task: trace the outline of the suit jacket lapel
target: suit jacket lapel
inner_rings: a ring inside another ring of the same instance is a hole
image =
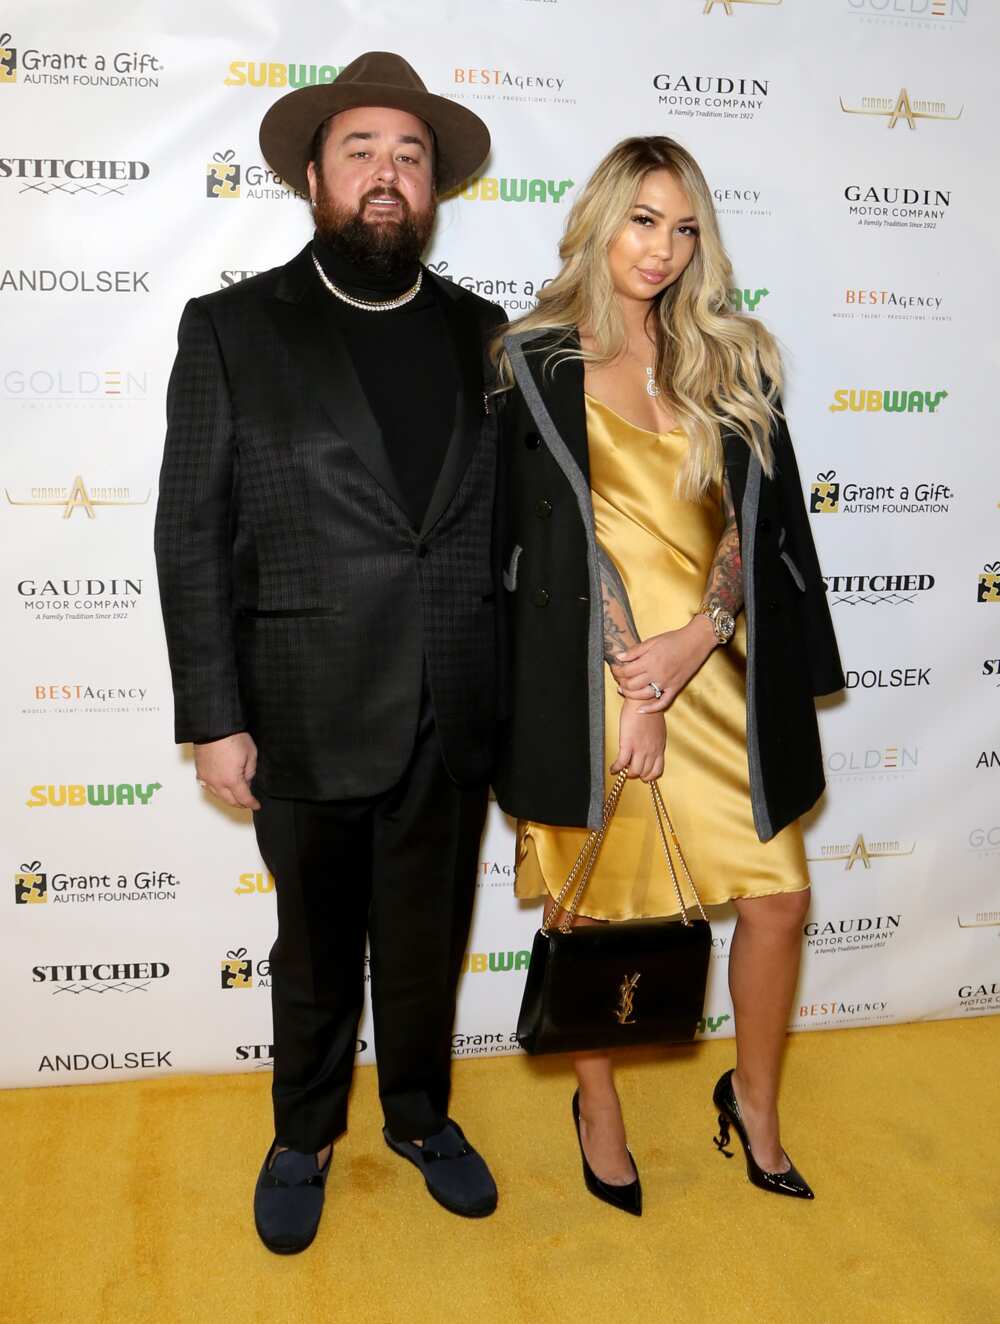
[[[472,301],[461,297],[460,288],[425,270],[425,275],[433,281],[441,297],[440,302],[453,345],[459,380],[452,434],[439,475],[424,517],[421,534],[426,534],[440,518],[450,503],[464,475],[480,435],[484,409],[483,332],[472,309]]]
[[[522,340],[518,337],[525,361],[540,396],[561,439],[589,486],[589,461],[584,393],[584,368],[581,359],[560,357],[561,348],[579,352],[579,338],[575,332],[560,343],[554,357],[550,357],[556,344],[555,334],[546,331],[530,333]]]
[[[303,367],[303,377],[320,402],[338,434],[349,443],[361,462],[399,508],[407,523],[406,506],[387,453],[381,431],[365,395],[343,338],[323,312],[322,298],[327,297],[313,268],[311,246],[307,247],[287,265],[277,287],[274,311],[281,335],[291,345],[293,356]]]

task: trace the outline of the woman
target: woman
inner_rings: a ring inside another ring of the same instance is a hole
[[[624,140],[603,160],[572,209],[560,251],[562,270],[498,346],[508,476],[504,581],[510,610],[513,696],[495,788],[502,807],[518,819],[517,894],[554,902],[589,828],[597,826],[610,779],[623,768],[629,778],[580,908],[582,924],[677,913],[659,847],[646,783],[659,778],[692,874],[706,905],[733,901],[738,915],[728,966],[736,1030],[736,1068],[720,1079],[713,1093],[724,1151],[731,1125],[743,1143],[750,1181],[766,1190],[807,1199],[813,1193],[781,1148],[777,1101],[783,1045],[797,977],[809,882],[799,818],[818,799],[824,783],[813,697],[842,688],[843,676],[780,399],[781,367],[775,343],[762,324],[730,307],[731,266],[723,249],[708,185],[690,154],[667,137]],[[608,1054],[576,1055],[573,1107],[588,1190],[617,1207],[641,1213],[641,1187],[630,1153]]]

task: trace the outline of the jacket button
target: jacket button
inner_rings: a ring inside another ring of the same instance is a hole
[[[772,526],[770,518],[764,516],[759,523],[759,531],[764,534],[770,534]]]
[[[532,600],[535,606],[540,607],[544,607],[548,605],[550,599],[548,591],[541,587],[534,592]]]
[[[552,504],[546,499],[541,499],[536,504],[535,509],[535,513],[538,518],[543,519],[547,518],[551,515],[553,508]]]
[[[415,550],[416,556],[420,559],[424,559],[428,554],[428,549],[427,544],[421,541],[416,543]]]
[[[527,449],[531,450],[535,450],[539,448],[541,444],[541,436],[536,432],[530,432],[525,435],[524,442]]]

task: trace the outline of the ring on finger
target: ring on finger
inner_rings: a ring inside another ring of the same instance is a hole
[[[648,684],[654,695],[656,700],[659,700],[663,694],[663,690],[656,682],[651,680]]]

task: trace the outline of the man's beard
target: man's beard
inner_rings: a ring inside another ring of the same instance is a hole
[[[390,187],[372,189],[362,197],[356,209],[341,205],[331,197],[321,177],[317,180],[317,191],[313,214],[318,237],[341,257],[376,274],[390,277],[410,270],[417,263],[429,240],[436,214],[436,202],[433,198],[425,211],[414,213],[402,193]],[[366,221],[363,214],[372,197],[391,197],[397,200],[401,213],[399,220]]]

